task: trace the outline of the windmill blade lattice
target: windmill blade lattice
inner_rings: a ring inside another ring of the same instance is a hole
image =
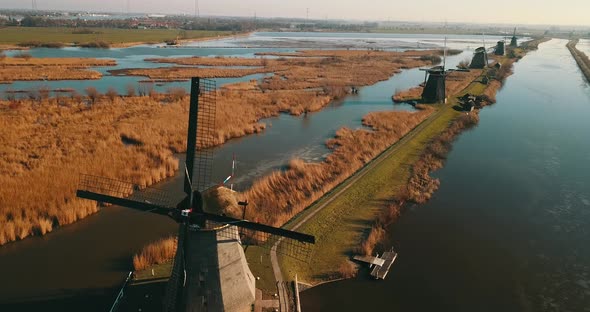
[[[215,145],[216,103],[216,84],[214,80],[192,78],[191,101],[197,101],[198,105],[191,104],[191,110],[189,118],[196,120],[196,129],[191,128],[192,123],[189,123],[189,141],[187,145],[187,173],[190,177],[191,190],[203,191],[211,187],[212,165],[213,156],[210,147]],[[194,107],[198,107],[197,112],[193,111]],[[193,143],[191,138],[195,138]],[[191,134],[196,132],[196,135]]]
[[[78,188],[79,192],[92,193],[105,196],[123,199],[134,202],[146,204],[153,206],[157,206],[161,208],[175,209],[175,202],[167,192],[156,188],[151,187],[143,188],[138,185],[128,182],[104,177],[82,174],[80,180]]]
[[[308,262],[310,261],[314,244],[297,239],[276,235],[258,230],[251,229],[240,226],[239,222],[228,226],[227,223],[219,223],[211,221],[207,222],[208,227],[219,228],[218,232],[218,236],[228,240],[236,240],[234,227],[238,228],[239,238],[242,245],[247,246],[256,246],[270,250],[280,239],[281,241],[277,248],[277,253],[279,253],[304,262]]]
[[[295,239],[280,236],[256,230],[240,227],[238,222],[236,225],[232,225],[222,230],[218,231],[218,236],[231,240],[235,240],[235,231],[231,227],[237,227],[241,244],[245,246],[255,246],[270,250],[280,239],[281,241],[277,248],[276,252],[307,263],[310,261],[313,249],[313,244]],[[208,223],[212,225],[222,226],[222,224],[209,221]]]

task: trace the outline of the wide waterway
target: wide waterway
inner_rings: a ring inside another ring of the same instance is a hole
[[[104,311],[112,301],[116,287],[121,283],[130,267],[131,256],[145,244],[166,235],[175,233],[177,226],[166,218],[115,207],[110,207],[97,214],[73,225],[64,227],[44,237],[34,238],[0,247],[0,275],[4,281],[10,281],[0,286],[0,311],[36,309],[41,306],[50,310],[67,310]],[[323,111],[299,117],[284,115],[263,121],[272,126],[261,134],[234,140],[214,150],[214,179],[221,180],[229,174],[233,153],[238,156],[238,176],[236,181],[238,189],[244,189],[257,177],[282,167],[293,157],[299,157],[309,161],[319,161],[329,152],[324,145],[325,140],[333,136],[338,128],[345,126],[354,128],[361,127],[361,119],[367,112],[382,110],[409,110],[411,106],[391,104],[391,95],[397,89],[406,89],[420,83],[425,76],[417,69],[405,71],[386,81],[361,89],[359,96],[351,96],[342,101],[333,103]],[[112,51],[71,49],[57,50],[38,49],[31,52],[37,56],[77,56],[81,53],[88,53],[88,57],[112,57],[111,53],[121,53],[121,59],[134,59],[140,63],[144,56],[163,52],[175,55],[191,55],[193,48],[179,49],[162,49],[151,47],[139,47]],[[179,196],[181,176],[159,184],[159,188],[167,189]],[[469,50],[460,55],[450,57],[447,64],[454,65],[472,54]],[[216,50],[231,55],[236,55],[236,50],[227,48]],[[120,85],[120,81],[104,82],[103,89],[111,84]],[[50,82],[71,85],[79,82]],[[212,53],[199,50],[198,52],[208,56]],[[133,51],[140,53],[141,57],[133,56]],[[468,45],[463,40],[456,45]],[[17,305],[3,305],[9,301]],[[472,39],[471,46],[477,39]],[[289,140],[284,139],[288,134]]]
[[[441,180],[441,187],[429,203],[411,208],[389,231],[389,237],[384,247],[394,246],[400,255],[385,281],[368,280],[366,270],[356,279],[328,284],[303,292],[303,311],[590,311],[590,139],[590,88],[565,45],[567,41],[553,40],[541,45],[539,50],[531,53],[515,65],[515,72],[498,95],[496,104],[483,110],[480,123],[476,128],[461,135],[454,144],[445,167],[434,174]]]

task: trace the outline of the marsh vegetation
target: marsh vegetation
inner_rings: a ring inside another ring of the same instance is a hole
[[[72,92],[70,96],[49,97],[47,92],[40,92],[48,96],[36,96],[25,99],[12,99],[0,102],[0,134],[5,141],[0,152],[0,183],[4,184],[0,192],[0,244],[35,235],[42,235],[62,225],[69,224],[98,211],[96,203],[75,198],[75,194],[79,173],[93,174],[131,182],[146,187],[175,174],[180,164],[173,154],[185,151],[186,124],[177,122],[188,118],[188,96],[171,88],[167,94],[160,94],[153,91],[141,92],[135,97],[132,91],[126,96],[120,96],[113,92],[102,94],[90,86],[83,95]],[[253,81],[224,86],[216,91],[218,100],[216,129],[208,147],[222,144],[230,139],[262,131],[265,127],[259,120],[285,112],[295,115],[320,110],[333,100],[346,94],[345,88],[352,83],[357,86],[371,84],[388,78],[403,68],[424,65],[413,57],[427,52],[400,53],[361,51],[309,51],[301,54],[314,56],[280,62],[289,64],[291,70],[280,73],[288,80],[269,78],[261,83]],[[337,154],[344,153],[343,148],[335,148],[349,140],[357,140],[377,134],[375,143],[355,162],[356,166],[369,159],[371,154],[396,136],[384,136],[378,131],[354,131],[344,128],[332,144]],[[294,175],[303,169],[313,181],[307,190],[317,189],[321,179],[336,181],[342,177],[342,173],[327,172],[312,164],[304,164],[301,169],[296,159],[292,162]],[[399,123],[400,131],[421,119],[424,112],[414,113],[400,113],[393,122]],[[87,66],[84,61],[40,59],[30,58],[31,64],[69,64],[73,66]],[[279,205],[286,210],[277,220],[267,220],[267,215],[257,218],[274,224],[296,211],[287,205]],[[369,116],[365,122],[368,126],[387,127],[388,121]],[[350,68],[357,69],[360,75],[350,75]],[[261,199],[259,208],[269,203]],[[9,63],[26,62],[14,60],[10,59]],[[378,68],[371,71],[364,66]],[[335,156],[334,161],[345,161]],[[319,174],[320,180],[312,177]]]
[[[116,65],[115,61],[111,60],[88,58],[33,58],[28,52],[21,52],[12,57],[8,57],[4,55],[0,58],[0,83],[8,83],[14,81],[60,80],[90,80],[99,79],[103,76],[100,72],[88,69],[89,67],[112,66]]]

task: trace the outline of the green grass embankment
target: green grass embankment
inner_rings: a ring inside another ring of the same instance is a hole
[[[573,39],[575,40],[570,40],[567,45],[566,45],[569,50],[574,58],[576,62],[588,81],[590,81],[590,60],[587,55],[583,52],[577,49],[576,46],[579,41],[579,39]]]
[[[395,197],[409,178],[411,165],[417,161],[429,142],[447,127],[452,120],[460,114],[449,105],[441,107],[428,121],[424,122],[428,124],[418,131],[410,133],[411,139],[398,142],[393,146],[394,152],[373,167],[361,178],[328,204],[310,220],[296,230],[314,235],[317,241],[312,259],[309,264],[287,257],[279,256],[285,279],[293,279],[296,273],[301,281],[313,284],[338,277],[338,270],[340,263],[349,258],[352,251],[360,245],[364,233],[371,228],[373,221],[383,207]],[[329,197],[324,197],[291,223],[296,225],[297,219],[301,218],[329,200]],[[334,190],[332,194],[347,186],[346,182]]]
[[[103,42],[113,46],[124,46],[129,44],[150,43],[158,43],[175,39],[180,35],[180,31],[172,29],[127,29],[105,28],[86,28],[82,29],[76,28],[52,27],[6,27],[1,29],[0,45],[9,46],[27,45],[27,43],[39,43],[50,46],[60,47],[60,44],[71,45],[77,45],[96,42]],[[198,31],[188,30],[182,32],[182,39],[190,39],[194,40],[199,39],[230,35],[233,33],[226,31]]]

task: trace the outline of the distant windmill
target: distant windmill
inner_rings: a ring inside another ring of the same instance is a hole
[[[474,69],[482,69],[488,66],[488,58],[486,46],[485,41],[485,36],[486,35],[482,34],[482,38],[483,46],[475,49],[474,55],[471,62],[469,66],[469,68]]]
[[[313,236],[244,220],[206,212],[203,195],[210,185],[212,155],[210,150],[198,147],[209,145],[214,136],[216,101],[216,89],[214,81],[194,77],[191,81],[191,90],[184,186],[185,198],[177,204],[172,203],[167,193],[153,188],[142,189],[130,183],[94,176],[82,175],[77,195],[79,197],[170,217],[179,224],[178,243],[171,276],[166,289],[165,311],[251,311],[255,298],[255,280],[248,267],[242,247],[244,239],[255,242],[264,242],[263,247],[271,248],[278,238],[282,240],[280,252],[298,259],[307,259],[311,246],[316,241]],[[248,201],[240,202],[245,210]]]
[[[445,41],[443,53],[443,66],[437,66],[427,69],[419,69],[425,72],[425,78],[424,87],[421,98],[424,103],[445,103],[446,99],[446,77],[449,72],[458,71],[467,71],[469,70],[456,69],[452,69],[446,70],[447,39],[445,36]]]
[[[32,0],[32,10],[36,11],[37,9],[38,11],[37,2],[36,0]]]
[[[505,53],[505,40],[502,40],[498,41],[494,51],[494,54],[499,56],[503,56]]]
[[[488,62],[487,57],[487,52],[485,48],[486,47],[480,47],[475,50],[474,55],[471,62],[469,66],[469,68],[474,69],[482,69],[486,67]]]
[[[511,39],[510,46],[511,47],[515,48],[518,47],[518,43],[516,33],[516,28],[514,28],[514,30],[513,35]]]

